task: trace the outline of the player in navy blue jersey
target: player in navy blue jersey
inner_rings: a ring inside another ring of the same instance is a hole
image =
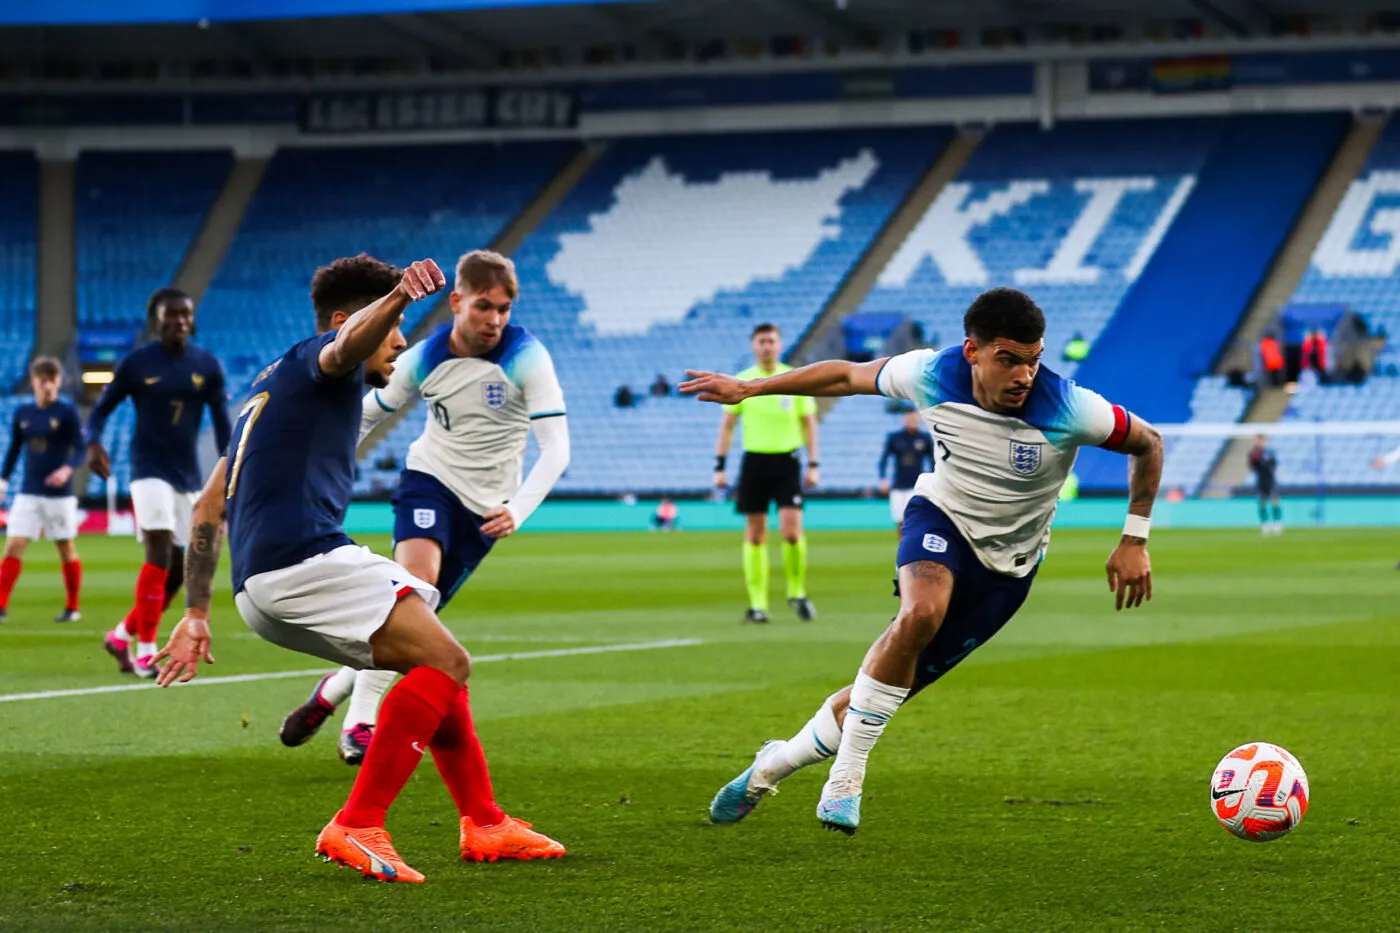
[[[934,440],[928,432],[921,429],[920,413],[911,410],[905,413],[902,429],[888,434],[879,462],[880,492],[889,496],[891,517],[898,529],[902,529],[904,512],[914,493],[914,487],[927,462],[929,473],[935,470]],[[887,466],[891,462],[894,468],[892,480],[885,477]]]
[[[7,493],[11,477],[23,450],[24,470],[21,487],[9,512],[4,557],[0,564],[0,622],[6,621],[9,599],[22,568],[21,563],[30,541],[42,535],[53,541],[60,557],[66,592],[65,609],[55,618],[56,622],[78,621],[81,567],[74,540],[79,529],[78,509],[71,476],[83,459],[82,429],[78,410],[69,402],[59,398],[63,375],[60,363],[52,357],[39,357],[31,363],[29,371],[34,400],[14,412],[10,445],[0,475],[0,500]]]
[[[212,663],[208,618],[222,526],[227,517],[236,605],[248,626],[266,640],[341,664],[397,671],[404,675],[385,696],[376,730],[345,806],[319,833],[317,853],[382,880],[420,882],[425,879],[401,860],[384,828],[386,812],[428,749],[463,818],[472,780],[465,737],[473,733],[465,688],[470,656],[435,616],[438,590],[388,559],[353,544],[341,526],[351,495],[364,383],[383,388],[405,343],[398,329],[406,305],[446,287],[444,275],[430,259],[412,264],[390,293],[349,316],[340,308],[316,304],[318,336],[297,344],[260,374],[239,417],[227,457],[219,462],[195,506],[187,573],[186,613],[159,657],[169,659],[157,682],[163,686],[194,677],[201,660]],[[344,282],[356,277],[368,285],[384,280],[387,265],[362,255],[327,267]]]
[[[194,326],[194,304],[188,295],[175,288],[161,288],[148,301],[148,319],[157,330],[159,339],[135,349],[117,365],[113,380],[104,391],[87,422],[88,465],[97,476],[110,481],[111,463],[100,437],[110,415],[123,400],[130,398],[137,414],[131,448],[132,467],[130,489],[133,511],[144,549],[144,561],[137,578],[133,609],[104,639],[104,647],[123,671],[154,679],[158,670],[152,665],[161,615],[184,580],[184,554],[193,500],[202,483],[196,450],[206,405],[209,409],[219,452],[226,450],[230,433],[224,373],[216,357],[190,342]]]

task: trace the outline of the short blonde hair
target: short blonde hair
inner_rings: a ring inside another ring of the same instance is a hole
[[[513,299],[518,298],[519,286],[513,261],[497,252],[486,250],[474,250],[465,254],[459,259],[456,269],[455,289],[459,292],[482,293],[499,286]]]

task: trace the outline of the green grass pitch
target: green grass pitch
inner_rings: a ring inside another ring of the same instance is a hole
[[[743,627],[738,539],[733,535],[525,535],[505,543],[459,596],[445,620],[477,656],[691,638],[699,645],[479,663],[472,681],[473,704],[502,805],[570,846],[562,862],[466,865],[456,858],[454,809],[431,764],[422,766],[389,816],[398,849],[429,878],[425,886],[378,885],[312,857],[314,836],[343,800],[353,775],[333,754],[333,728],[300,750],[280,747],[276,726],[312,685],[309,677],[0,702],[0,927],[7,929],[333,930],[828,929],[1394,929],[1400,906],[1400,741],[1399,539],[1393,531],[1295,530],[1274,541],[1250,532],[1158,532],[1153,539],[1157,599],[1142,611],[1114,614],[1101,570],[1113,533],[1060,532],[1027,606],[999,637],[897,716],[871,759],[861,831],[853,839],[820,830],[813,814],[825,767],[798,774],[741,825],[716,828],[704,820],[712,793],[746,765],[762,739],[791,735],[828,692],[851,680],[864,650],[895,610],[889,584],[894,538],[887,532],[813,534],[811,590],[821,617],[802,625],[776,600],[772,626]],[[46,543],[33,548],[0,636],[0,695],[123,683],[99,647],[100,632],[127,608],[139,554],[132,540],[85,539],[85,621],[63,628],[49,621],[61,604],[59,570]],[[1261,846],[1229,837],[1208,811],[1208,781],[1219,756],[1247,739],[1277,742],[1298,755],[1311,777],[1312,805],[1299,830]],[[213,676],[308,669],[320,663],[258,641],[241,625],[225,586],[216,603]]]

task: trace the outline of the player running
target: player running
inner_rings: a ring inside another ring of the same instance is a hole
[[[124,399],[131,398],[136,414],[131,450],[130,498],[145,557],[137,579],[133,609],[104,637],[104,648],[116,661],[120,670],[146,678],[156,678],[156,640],[162,613],[181,586],[192,504],[201,485],[197,449],[205,405],[209,408],[218,451],[226,450],[230,433],[224,373],[216,357],[191,342],[195,313],[192,299],[177,288],[161,288],[148,299],[148,317],[158,328],[159,339],[134,350],[117,365],[112,382],[106,387],[88,419],[88,467],[100,478],[111,481],[111,461],[100,439],[109,416]]]
[[[769,394],[828,396],[875,394],[913,401],[946,454],[934,473],[921,475],[907,510],[897,555],[900,607],[897,616],[868,651],[853,684],[831,695],[791,740],[765,743],[751,766],[717,793],[709,809],[712,822],[729,823],[742,819],[786,777],[804,766],[835,756],[816,813],[823,826],[853,834],[859,825],[862,785],[869,753],[899,707],[991,638],[1013,616],[1026,598],[1048,543],[1057,496],[1081,446],[1098,446],[1129,455],[1130,507],[1122,538],[1106,563],[1108,583],[1120,610],[1151,598],[1151,574],[1146,542],[1162,465],[1162,441],[1151,425],[1041,366],[1045,317],[1027,294],[1000,287],[978,297],[965,313],[965,344],[939,352],[926,349],[863,364],[829,360],[756,381],[697,371],[679,389],[702,400],[730,404]]]
[[[769,560],[767,544],[769,502],[776,504],[783,543],[783,558],[788,602],[802,621],[810,621],[817,613],[806,593],[807,545],[802,523],[803,490],[819,483],[816,404],[806,397],[775,396],[741,400],[725,407],[717,443],[714,481],[717,488],[727,488],[726,460],[738,419],[743,417],[743,453],[736,497],[736,510],[745,516],[746,525],[742,559],[749,606],[742,621],[760,624],[769,623]],[[735,377],[742,380],[789,372],[791,368],[780,361],[782,345],[778,326],[764,322],[753,329],[750,343],[757,364]],[[797,449],[805,444],[809,457],[804,478]]]
[[[921,429],[920,413],[911,410],[904,413],[902,429],[888,434],[879,462],[880,492],[889,496],[890,513],[898,534],[902,528],[904,512],[914,493],[914,488],[926,462],[930,473],[935,469],[934,441],[927,431]],[[893,463],[893,480],[885,478],[887,463]]]
[[[405,306],[445,287],[445,277],[430,259],[407,268],[391,292],[351,315],[341,308],[316,307],[318,336],[297,344],[260,374],[239,417],[229,456],[220,461],[196,503],[189,558],[186,612],[159,658],[169,658],[157,682],[163,686],[195,677],[201,660],[212,664],[208,618],[223,522],[228,521],[235,603],[249,628],[271,642],[341,664],[397,671],[404,675],[386,695],[379,726],[345,805],[317,836],[317,853],[380,880],[422,882],[425,876],[403,863],[384,828],[385,814],[428,749],[464,820],[474,794],[473,729],[464,685],[470,670],[470,656],[435,616],[438,590],[388,559],[355,545],[341,527],[351,494],[364,383],[383,388],[405,343],[399,329]],[[354,269],[364,274],[362,289],[383,280],[384,264],[363,256],[333,264],[343,296],[356,291]]]
[[[1275,452],[1267,446],[1267,438],[1262,434],[1256,436],[1249,455],[1249,467],[1255,476],[1262,536],[1283,535],[1283,526],[1280,496],[1277,486],[1278,459]],[[1270,505],[1272,509],[1272,520],[1270,520]]]
[[[512,261],[496,253],[473,250],[459,259],[451,302],[454,320],[402,355],[386,388],[373,390],[364,397],[360,434],[362,440],[380,421],[421,394],[431,413],[423,434],[411,445],[395,499],[394,558],[407,571],[442,588],[439,613],[485,558],[497,540],[518,531],[567,468],[570,452],[563,394],[547,350],[527,330],[509,321],[519,287]],[[342,760],[358,765],[373,733],[379,703],[394,672],[343,670],[322,679],[308,700],[285,718],[279,736],[289,747],[305,743],[349,695],[350,705],[338,746]],[[565,852],[560,844],[503,815],[493,800],[485,756],[472,733],[477,791],[463,825],[463,850],[480,859],[547,857]],[[528,435],[533,425],[541,453],[523,484],[520,480]]]
[[[80,416],[75,406],[59,397],[63,376],[61,364],[50,356],[37,357],[28,368],[35,401],[17,408],[13,417],[11,440],[0,475],[0,499],[4,498],[22,449],[25,463],[22,486],[9,512],[4,557],[0,564],[0,622],[7,621],[9,600],[22,568],[22,559],[31,540],[43,535],[53,542],[59,555],[66,592],[65,608],[53,621],[62,623],[80,620],[79,601],[82,570],[74,540],[79,530],[78,505],[72,482],[72,473],[83,461],[84,449]]]

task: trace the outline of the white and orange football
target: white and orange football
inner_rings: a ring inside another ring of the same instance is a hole
[[[1309,803],[1309,786],[1307,776],[1298,760],[1286,750],[1270,743],[1254,742],[1237,747],[1225,756],[1216,767],[1210,786],[1211,808],[1222,826],[1238,837],[1257,842],[1271,841],[1288,833],[1302,821]]]

